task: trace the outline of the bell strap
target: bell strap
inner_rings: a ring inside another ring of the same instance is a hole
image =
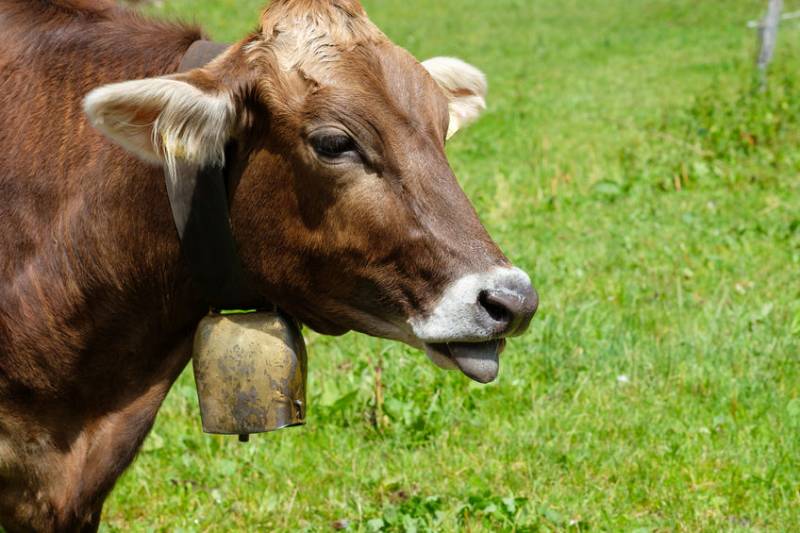
[[[228,201],[228,184],[224,168],[212,165],[204,167],[178,162],[174,180],[164,175],[174,220],[181,243],[181,253],[188,267],[193,283],[207,304],[214,310],[252,309],[265,307],[265,303],[256,297],[257,293],[251,289],[237,250],[230,223],[230,213]],[[182,59],[178,71],[182,72],[204,66],[227,49],[228,45],[201,40],[191,45]]]

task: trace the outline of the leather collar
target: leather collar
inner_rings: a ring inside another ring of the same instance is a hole
[[[209,63],[223,52],[228,49],[230,45],[206,40],[198,40],[191,45],[186,52],[178,68],[178,72],[184,72],[196,68],[203,67]]]
[[[214,166],[201,167],[179,163],[175,181],[165,178],[174,220],[181,242],[181,252],[186,263],[195,287],[212,310],[257,309],[268,307],[251,288],[247,275],[242,266],[231,228],[228,200],[228,184],[225,169]],[[179,73],[204,66],[227,49],[228,45],[201,40],[191,45],[180,63]]]

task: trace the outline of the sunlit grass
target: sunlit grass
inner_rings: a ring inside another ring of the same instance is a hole
[[[792,531],[800,529],[800,109],[800,25],[787,25],[781,33],[771,93],[750,95],[755,36],[744,23],[761,15],[762,1],[695,2],[688,0],[449,1],[373,0],[365,3],[374,20],[397,42],[419,56],[458,55],[486,70],[492,86],[489,111],[482,121],[453,141],[449,150],[453,166],[491,233],[515,262],[532,273],[543,300],[530,334],[509,344],[498,383],[484,387],[432,367],[422,354],[399,345],[352,334],[336,340],[310,334],[310,413],[307,427],[254,438],[250,445],[202,434],[191,375],[186,373],[172,391],[140,458],[118,485],[107,505],[104,528],[111,530],[331,530],[335,524],[355,531],[486,530]],[[219,39],[233,40],[255,27],[262,0],[167,0],[157,12],[201,21]],[[375,405],[375,367],[381,364],[385,404]]]

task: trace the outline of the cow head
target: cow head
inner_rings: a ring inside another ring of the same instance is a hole
[[[224,164],[236,183],[231,199],[231,220],[243,263],[262,294],[317,331],[334,335],[350,330],[402,341],[425,350],[433,361],[444,368],[458,368],[478,382],[494,380],[505,338],[525,331],[539,303],[526,273],[512,266],[486,232],[452,172],[445,153],[445,140],[478,116],[485,106],[486,82],[482,72],[458,59],[438,58],[421,63],[393,44],[371,23],[356,0],[275,0],[263,14],[260,30],[234,46],[206,67],[167,77],[126,82],[99,88],[88,95],[84,105],[91,121],[114,141],[146,160],[162,165],[170,177],[178,166]]]

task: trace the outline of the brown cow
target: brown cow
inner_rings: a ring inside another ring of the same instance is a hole
[[[421,64],[390,41],[368,20],[357,0],[275,0],[264,13],[259,28],[204,67],[174,75],[188,47],[203,36],[194,28],[145,20],[107,0],[0,0],[0,409],[0,522],[9,531],[95,530],[98,525],[103,501],[142,443],[169,388],[189,360],[191,334],[208,307],[190,276],[171,212],[164,180],[181,180],[185,170],[223,166],[230,189],[230,221],[241,261],[256,292],[321,333],[340,334],[351,329],[421,347],[440,366],[458,368],[478,382],[494,380],[505,338],[525,331],[539,301],[526,274],[511,265],[487,234],[456,181],[445,157],[445,140],[484,109],[484,75],[459,60],[438,58]]]

